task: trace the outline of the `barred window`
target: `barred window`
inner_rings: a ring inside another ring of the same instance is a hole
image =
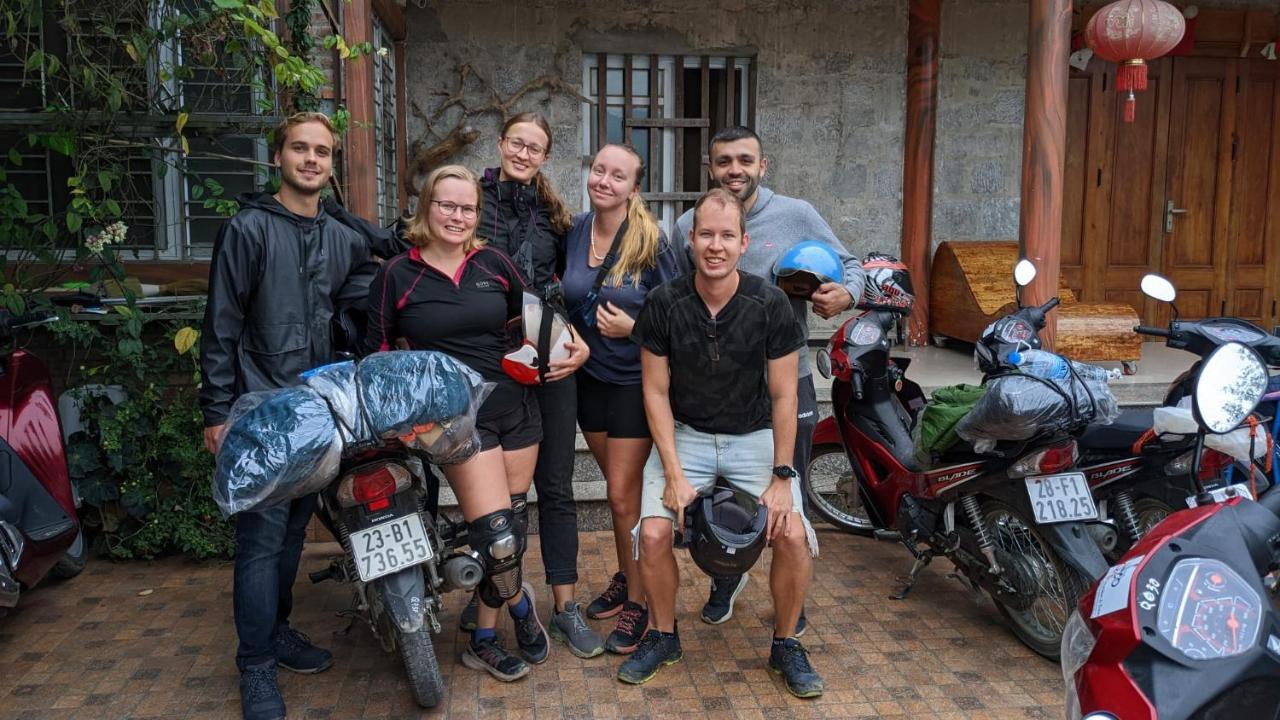
[[[375,164],[379,215],[382,223],[387,224],[395,220],[400,214],[399,182],[397,147],[399,140],[397,132],[398,98],[397,93],[395,44],[382,23],[374,14],[373,21],[373,88],[375,148]]]

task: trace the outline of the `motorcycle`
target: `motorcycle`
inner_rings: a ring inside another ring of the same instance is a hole
[[[0,617],[17,604],[21,590],[32,588],[48,575],[65,579],[78,575],[86,565],[88,551],[77,514],[78,499],[68,473],[62,433],[47,367],[38,357],[18,348],[0,355],[0,456]],[[17,315],[0,310],[0,343],[12,343],[15,331],[54,322],[56,317],[43,311]]]
[[[832,379],[833,416],[818,423],[813,442],[815,458],[804,484],[810,508],[854,533],[901,542],[915,559],[897,599],[905,598],[924,567],[939,555],[950,559],[973,592],[987,591],[1022,642],[1044,657],[1057,658],[1063,627],[1080,594],[1106,570],[1107,563],[1087,531],[1085,521],[1096,519],[1096,508],[1080,473],[1069,472],[1076,460],[1076,443],[1069,431],[1053,430],[1023,441],[1000,442],[991,452],[979,453],[965,443],[948,452],[939,464],[923,465],[916,459],[911,430],[925,399],[918,385],[906,377],[907,362],[890,356],[889,330],[910,308],[871,308],[845,322],[818,357],[819,372]],[[813,483],[835,448],[851,469],[849,485],[832,492]],[[1075,509],[1050,519],[1044,513],[1048,494],[1064,500]],[[837,506],[839,498],[856,498],[855,508]],[[1056,298],[1037,310],[1045,313],[1058,303]],[[1019,274],[1020,288],[1030,280]]]
[[[332,560],[328,568],[308,575],[313,583],[333,580],[353,586],[353,607],[341,615],[365,622],[386,652],[398,652],[418,704],[426,709],[437,705],[444,689],[431,635],[443,631],[438,618],[443,608],[442,596],[451,590],[472,591],[485,576],[480,555],[463,547],[467,545],[467,526],[435,515],[431,484],[422,459],[395,440],[378,446],[357,448],[345,459],[336,479],[321,493],[316,514],[343,547],[344,556]]]
[[[1207,492],[1195,474],[1190,475],[1197,488],[1194,507],[1171,514],[1148,533],[1083,596],[1064,633],[1061,655],[1068,720],[1174,720],[1227,717],[1280,719],[1280,619],[1262,577],[1280,568],[1280,517],[1268,503],[1255,503],[1229,489],[1219,499]],[[1221,434],[1235,429],[1252,411],[1267,386],[1266,366],[1256,352],[1239,343],[1228,343],[1209,354],[1198,369],[1192,411],[1200,427],[1196,444],[1203,444],[1206,433]]]

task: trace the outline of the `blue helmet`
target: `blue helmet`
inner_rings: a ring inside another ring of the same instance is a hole
[[[782,254],[775,264],[773,270],[774,282],[789,295],[807,300],[820,285],[830,282],[844,284],[844,269],[842,261],[836,251],[824,242],[813,240],[806,240],[796,244]]]

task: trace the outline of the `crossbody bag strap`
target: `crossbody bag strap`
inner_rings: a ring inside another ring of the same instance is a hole
[[[598,293],[604,282],[608,274],[611,270],[617,259],[616,255],[622,240],[628,230],[629,220],[624,218],[624,220],[617,231],[603,260],[593,284],[592,289],[593,294]]]

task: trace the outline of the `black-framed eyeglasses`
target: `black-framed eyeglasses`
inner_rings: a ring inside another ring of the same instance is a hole
[[[717,325],[715,317],[706,321],[705,326],[705,330],[706,338],[711,340],[711,362],[717,362],[720,360],[720,356],[718,344],[717,329]]]
[[[528,143],[518,138],[504,138],[507,144],[509,149],[513,155],[518,155],[523,151],[528,151],[528,154],[531,159],[536,159],[544,156],[547,151],[545,147],[536,144]]]
[[[432,204],[436,205],[445,216],[451,216],[456,212],[460,210],[463,217],[467,219],[474,219],[478,213],[478,207],[474,205],[461,205],[447,201],[434,201],[433,199]]]

